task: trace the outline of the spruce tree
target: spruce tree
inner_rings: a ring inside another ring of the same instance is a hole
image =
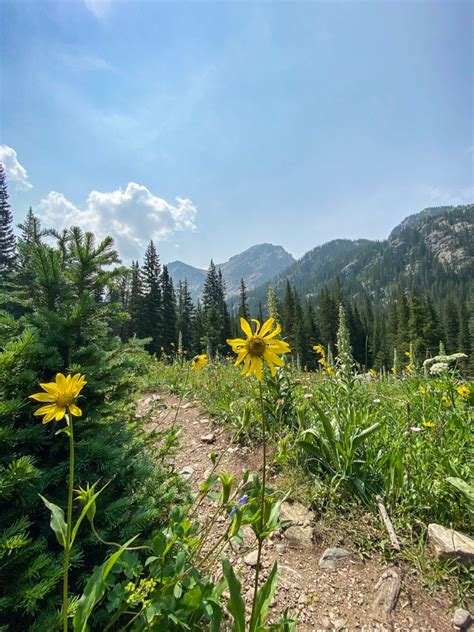
[[[218,271],[213,261],[211,260],[204,286],[203,293],[203,311],[204,341],[208,354],[212,356],[215,353],[226,348],[226,339],[231,335],[231,325],[230,318],[225,299],[225,285],[221,270]]]
[[[316,320],[317,320],[317,328],[321,338],[320,343],[327,347],[328,346],[334,346],[336,341],[337,323],[338,316],[336,306],[331,296],[328,287],[323,287],[319,295]]]
[[[13,230],[13,220],[8,199],[8,194],[5,171],[2,163],[0,163],[0,282],[6,280],[16,268],[17,263],[16,242]]]
[[[128,337],[133,336],[142,337],[143,330],[142,323],[142,301],[143,297],[141,277],[138,261],[132,261],[131,270],[131,277],[128,306],[128,310],[130,315],[130,320],[127,324],[127,329]]]
[[[246,285],[243,278],[241,278],[240,283],[239,305],[238,310],[238,316],[243,318],[249,320],[248,298],[246,289]]]
[[[171,354],[176,351],[177,335],[176,308],[176,298],[171,277],[170,277],[167,266],[163,266],[161,278],[161,286],[163,310],[162,315],[162,335],[163,347],[166,354]]]
[[[162,343],[162,300],[160,282],[160,276],[161,272],[158,254],[152,240],[151,240],[145,252],[143,265],[141,273],[142,283],[142,330],[141,334],[146,338],[151,337],[151,342],[147,345],[147,349],[152,353],[159,353]]]
[[[178,290],[177,319],[177,328],[178,332],[181,336],[181,340],[182,348],[187,354],[191,354],[193,346],[193,327],[194,307],[190,293],[188,289],[188,285],[187,280],[179,282]]]

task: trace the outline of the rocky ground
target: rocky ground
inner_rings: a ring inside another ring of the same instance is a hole
[[[271,605],[271,619],[275,621],[286,608],[299,619],[298,630],[304,632],[324,630],[361,631],[403,630],[424,632],[468,629],[467,619],[462,620],[462,613],[455,612],[446,593],[429,594],[420,584],[416,570],[408,566],[387,566],[379,557],[362,558],[345,530],[323,528],[312,512],[298,503],[284,503],[283,517],[291,521],[287,528],[267,541],[264,550],[261,576],[266,577],[274,562],[278,560],[278,587]],[[210,451],[222,454],[218,469],[225,469],[240,478],[245,471],[258,471],[262,461],[261,449],[232,443],[231,433],[206,417],[194,403],[179,403],[178,399],[170,396],[147,395],[140,401],[139,414],[151,409],[151,421],[147,428],[162,430],[175,424],[181,428],[180,447],[175,458],[175,467],[190,483],[195,493],[211,471]],[[244,539],[238,550],[226,549],[226,554],[240,572],[243,587],[247,586],[246,601],[250,606],[256,559],[256,543],[250,528],[244,526]],[[222,514],[210,527],[209,539],[201,557],[218,574],[220,562],[212,556],[228,518]],[[207,497],[199,506],[195,515],[203,525],[210,525],[216,507]],[[453,626],[457,615],[461,626]]]

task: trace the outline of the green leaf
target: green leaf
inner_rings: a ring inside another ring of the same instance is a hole
[[[277,562],[275,562],[271,572],[266,581],[258,590],[255,606],[255,611],[249,632],[255,632],[264,626],[266,618],[268,614],[269,607],[277,585],[277,579],[278,571]]]
[[[366,437],[374,432],[381,426],[381,422],[376,422],[376,423],[369,427],[365,429],[354,437],[353,441],[353,445],[356,449],[363,441]]]
[[[241,594],[241,584],[235,574],[232,566],[228,559],[224,558],[222,561],[223,573],[229,587],[230,597],[227,603],[227,607],[234,619],[232,630],[234,632],[245,632],[245,604]]]
[[[73,620],[73,628],[75,632],[87,632],[88,628],[87,623],[90,616],[96,604],[101,600],[105,593],[106,587],[106,580],[113,567],[125,550],[138,536],[138,534],[125,543],[100,566],[95,568],[85,587],[84,591],[78,602],[77,608]]]
[[[39,495],[44,503],[51,513],[50,525],[56,536],[59,543],[66,549],[67,525],[64,518],[64,511],[59,507],[53,503],[49,501],[40,494]]]
[[[446,480],[463,494],[467,501],[468,508],[471,513],[474,513],[474,487],[465,481],[459,478],[455,477],[447,477]]]

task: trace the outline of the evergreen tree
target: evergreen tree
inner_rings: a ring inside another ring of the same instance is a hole
[[[247,295],[246,286],[243,278],[241,278],[240,283],[239,308],[238,306],[238,316],[243,318],[249,321],[248,299]]]
[[[408,331],[408,338],[410,343],[413,357],[419,359],[424,359],[426,356],[427,342],[424,338],[424,322],[426,315],[422,305],[416,292],[412,292],[410,297],[409,308]]]
[[[184,282],[180,281],[178,288],[177,322],[177,328],[178,332],[181,336],[181,340],[182,348],[187,354],[191,354],[193,347],[193,327],[194,307],[188,287],[186,279]]]
[[[230,318],[225,299],[225,286],[221,270],[218,270],[212,260],[211,260],[204,286],[203,293],[203,307],[204,343],[210,356],[216,352],[226,348],[226,339],[231,335],[231,327]]]
[[[445,333],[446,349],[449,354],[456,353],[458,350],[458,344],[460,327],[459,324],[459,309],[455,299],[451,294],[445,302],[443,313],[444,329]]]
[[[5,171],[2,163],[0,163],[0,282],[5,281],[16,268],[17,263],[16,242],[13,232],[13,220],[8,199],[8,194]]]
[[[144,261],[141,273],[142,282],[141,329],[141,335],[146,338],[150,337],[152,339],[146,348],[152,353],[159,353],[162,343],[162,329],[163,325],[162,320],[163,315],[160,276],[161,272],[158,254],[152,240],[151,240],[145,252]]]
[[[142,303],[143,295],[140,271],[138,261],[132,261],[131,272],[131,279],[128,304],[128,310],[131,318],[127,324],[127,338],[133,336],[142,337],[143,328],[142,325]]]
[[[163,266],[161,278],[161,286],[163,310],[162,340],[165,353],[170,354],[176,352],[177,332],[176,309],[176,299],[172,280],[169,274],[167,266]]]
[[[438,352],[439,346],[439,342],[442,338],[442,333],[440,328],[439,319],[429,295],[426,293],[423,300],[423,337],[426,347],[426,357],[430,357],[436,355]]]
[[[324,287],[319,294],[316,319],[318,331],[321,339],[320,343],[327,347],[328,346],[334,346],[336,341],[337,323],[338,318],[337,309],[333,300],[327,287]]]

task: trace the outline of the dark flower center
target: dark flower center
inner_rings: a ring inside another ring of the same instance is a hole
[[[263,356],[266,348],[266,344],[263,338],[256,336],[251,339],[248,343],[248,352],[250,355],[259,357]]]

